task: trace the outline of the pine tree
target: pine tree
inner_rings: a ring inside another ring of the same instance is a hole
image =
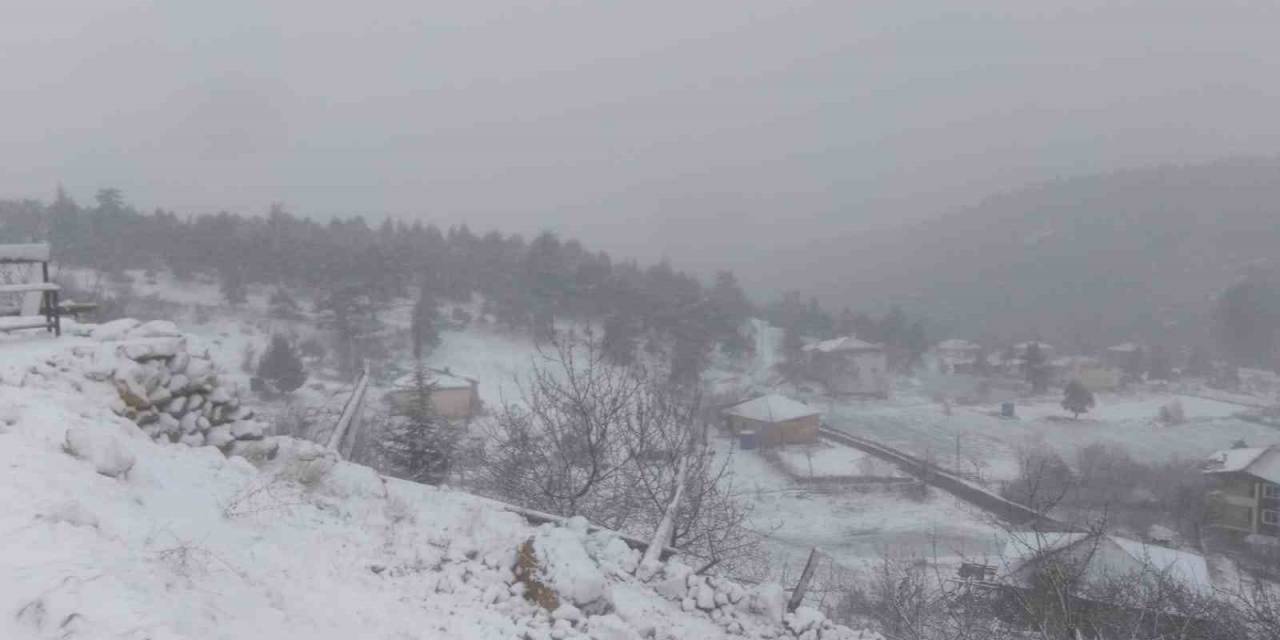
[[[1032,342],[1026,349],[1024,356],[1024,372],[1028,381],[1032,385],[1032,394],[1041,394],[1048,390],[1049,370],[1046,357],[1038,342]]]
[[[419,359],[425,355],[425,351],[439,345],[441,341],[438,328],[441,321],[441,314],[435,298],[426,287],[423,287],[413,309],[411,319],[411,337],[414,358]]]
[[[1184,371],[1187,375],[1195,377],[1209,377],[1213,372],[1213,367],[1212,362],[1207,350],[1203,347],[1199,346],[1194,346],[1191,351]]]
[[[781,346],[782,354],[782,361],[781,366],[784,376],[793,381],[800,379],[804,366],[804,341],[798,330],[793,327],[785,327]]]
[[[306,378],[302,363],[291,343],[282,335],[277,334],[272,337],[271,343],[259,362],[257,370],[257,377],[265,381],[276,391],[284,393],[289,393],[301,387]]]
[[[277,287],[269,299],[269,314],[273,317],[278,319],[291,321],[300,319],[302,315],[300,307],[297,301],[282,287]]]
[[[220,291],[225,301],[232,307],[237,307],[243,304],[247,301],[247,287],[241,269],[237,267],[231,267],[223,270],[222,275]]]
[[[1140,346],[1129,353],[1129,355],[1123,366],[1123,371],[1127,380],[1133,382],[1140,382],[1143,374],[1147,368],[1145,352]]]
[[[616,313],[606,317],[604,323],[601,350],[605,359],[612,364],[623,366],[634,364],[636,353],[641,331],[638,321],[634,317],[624,314]]]
[[[436,485],[446,480],[453,464],[457,445],[457,433],[454,427],[436,413],[431,399],[433,387],[427,369],[419,362],[414,371],[412,387],[402,392],[404,398],[398,401],[395,415],[388,425],[379,444],[385,461],[394,475],[407,480]]]
[[[1072,412],[1077,420],[1080,414],[1087,412],[1096,405],[1096,401],[1094,395],[1085,385],[1078,380],[1073,380],[1066,386],[1061,406],[1066,410]]]
[[[1173,368],[1171,359],[1168,351],[1158,345],[1152,348],[1147,364],[1147,374],[1149,379],[1156,380],[1170,380],[1173,376]]]

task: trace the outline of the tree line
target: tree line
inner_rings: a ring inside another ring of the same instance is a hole
[[[101,189],[92,205],[82,206],[60,189],[52,202],[0,202],[4,214],[0,235],[14,241],[49,241],[59,262],[117,273],[127,269],[169,269],[179,280],[206,273],[218,277],[228,304],[243,303],[247,285],[264,284],[310,293],[324,322],[340,327],[358,322],[395,298],[407,296],[465,303],[478,294],[484,299],[482,312],[506,327],[542,337],[551,336],[557,319],[601,320],[612,357],[627,362],[639,347],[671,356],[675,377],[699,374],[714,349],[722,347],[731,355],[744,355],[751,347],[742,327],[755,310],[731,272],[720,272],[710,286],[664,262],[644,267],[633,261],[621,261],[548,231],[529,239],[496,231],[478,234],[464,224],[445,229],[423,222],[386,219],[372,226],[364,217],[336,218],[324,223],[293,215],[277,204],[263,217],[228,213],[185,215],[162,209],[145,214],[128,205],[117,189]],[[420,313],[432,315],[429,302]]]

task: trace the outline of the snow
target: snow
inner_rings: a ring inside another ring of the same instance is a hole
[[[846,336],[822,341],[812,344],[803,346],[803,350],[808,351],[816,351],[825,353],[845,351],[881,351],[882,347],[879,345],[863,341],[851,336]]]
[[[821,412],[802,403],[777,394],[769,394],[726,408],[723,413],[764,422],[780,422],[820,414]]]
[[[0,262],[47,262],[50,258],[50,245],[41,243],[37,244],[0,244]]]
[[[441,332],[442,343],[425,358],[426,365],[439,369],[466,371],[468,375],[479,382],[478,393],[483,402],[489,406],[499,406],[505,402],[513,402],[519,399],[520,391],[517,379],[525,376],[539,352],[529,339],[474,326],[464,331],[449,330]]]
[[[980,345],[964,339],[954,338],[941,341],[935,345],[935,349],[940,350],[958,351],[981,350]]]
[[[120,436],[105,429],[96,429],[83,426],[73,426],[66,431],[65,440],[65,450],[70,454],[91,463],[97,472],[105,476],[116,477],[126,474],[134,465],[136,460],[133,454],[120,443]]]
[[[535,527],[495,503],[465,493],[384,478],[367,468],[341,461],[317,444],[281,437],[236,442],[233,452],[272,449],[274,456],[253,456],[260,466],[213,448],[155,443],[127,419],[112,412],[119,395],[109,381],[90,379],[86,359],[71,354],[101,344],[87,337],[62,338],[0,339],[0,530],[6,533],[0,556],[0,636],[4,638],[308,639],[391,638],[653,638],[794,637],[772,617],[747,607],[742,588],[722,579],[714,581],[713,610],[684,611],[681,601],[664,595],[627,573],[637,555],[609,532],[593,531],[584,520]],[[525,600],[512,571],[516,548],[532,538],[547,581],[575,607],[552,614]],[[824,638],[869,637],[817,620]],[[681,571],[678,559],[661,569],[664,580]],[[782,588],[760,587],[753,601]]]
[[[1215,452],[1210,458],[1210,462],[1213,466],[1205,471],[1213,473],[1244,472],[1272,483],[1280,484],[1280,448],[1274,447],[1232,449]]]
[[[1019,571],[1026,562],[1033,560],[1041,554],[1067,549],[1082,543],[1090,546],[1091,553],[1087,573],[1093,580],[1122,576],[1129,573],[1153,572],[1161,574],[1198,593],[1211,594],[1214,588],[1205,557],[1199,554],[1151,544],[1119,536],[1107,535],[1096,541],[1085,533],[1041,533],[1023,532],[1010,535],[1001,558],[1005,564],[1004,569],[1011,573]]]
[[[772,570],[797,575],[813,546],[819,547],[840,566],[857,569],[873,566],[885,552],[923,558],[940,564],[957,565],[966,556],[994,553],[999,528],[992,523],[989,515],[943,492],[932,489],[920,499],[906,497],[897,490],[877,486],[864,490],[842,487],[825,492],[798,485],[753,451],[732,451],[731,462],[735,489],[751,507],[750,527],[766,537]],[[731,442],[726,438],[712,440],[718,455],[727,455]]]
[[[860,476],[883,477],[909,477],[896,466],[857,449],[833,443],[819,442],[812,446],[798,445],[780,447],[775,451],[781,461],[791,473],[802,476],[827,477],[851,477]]]
[[[931,458],[944,467],[987,483],[1016,478],[1020,455],[1029,448],[1054,451],[1070,464],[1082,448],[1097,444],[1122,450],[1138,461],[1150,464],[1182,459],[1198,461],[1240,439],[1256,446],[1280,443],[1280,431],[1234,417],[1241,407],[1227,403],[1179,394],[1097,394],[1098,405],[1078,421],[1069,419],[1056,396],[1017,402],[1017,419],[1001,419],[997,406],[953,407],[949,416],[939,404],[904,387],[887,400],[827,400],[825,405],[810,397],[805,400],[825,409],[824,422],[828,427],[858,435],[917,456]],[[1160,407],[1177,398],[1182,403],[1188,420],[1180,425],[1163,425],[1156,420]]]

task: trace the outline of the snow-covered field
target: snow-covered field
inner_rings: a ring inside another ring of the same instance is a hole
[[[799,486],[753,451],[738,451],[732,453],[735,490],[752,509],[751,527],[767,537],[775,575],[798,572],[812,547],[819,547],[841,566],[856,568],[875,562],[884,554],[912,556],[946,565],[957,564],[962,559],[995,551],[1001,528],[985,513],[938,490],[929,490],[923,498],[912,497],[900,489],[882,487],[854,488],[838,485],[824,491]],[[716,443],[722,449],[727,446],[722,439]]]
[[[383,478],[367,468],[342,462],[312,443],[285,438],[268,440],[280,453],[258,466],[214,448],[155,443],[130,421],[112,412],[116,388],[86,377],[88,362],[105,347],[90,338],[29,333],[0,336],[0,489],[2,545],[0,555],[0,638],[242,639],[247,638],[597,638],[601,639],[755,637],[856,638],[860,634],[828,624],[816,611],[803,608],[783,619],[781,588],[770,584],[747,588],[725,581],[691,577],[679,561],[667,562],[648,584],[631,574],[639,555],[610,533],[590,533],[582,521],[536,527],[492,502],[463,493]],[[533,540],[535,580],[551,588],[560,604],[552,613],[522,597],[527,584],[515,575],[518,547]]]
[[[799,476],[822,478],[866,476],[883,478],[892,477],[909,477],[894,465],[854,448],[824,441],[820,441],[812,445],[793,445],[778,448],[776,452],[781,462],[792,473]]]
[[[1130,396],[1099,394],[1097,407],[1074,422],[1054,398],[1017,403],[1017,419],[999,419],[997,406],[953,407],[949,416],[939,404],[907,390],[888,400],[806,401],[826,410],[825,421],[829,426],[895,447],[989,482],[1015,477],[1021,452],[1032,448],[1050,448],[1070,463],[1079,449],[1096,443],[1123,450],[1136,460],[1152,463],[1174,460],[1198,460],[1241,439],[1256,447],[1280,442],[1280,431],[1231,417],[1243,408],[1224,402],[1183,395],[1161,394]],[[1183,424],[1165,425],[1156,420],[1160,407],[1176,399],[1182,404],[1187,419]]]

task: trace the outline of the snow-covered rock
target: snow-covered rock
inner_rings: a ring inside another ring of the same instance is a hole
[[[128,332],[131,337],[181,337],[182,335],[178,328],[173,322],[164,320],[154,320],[142,324],[132,329]]]
[[[608,582],[600,568],[590,557],[582,544],[582,531],[564,527],[543,527],[535,537],[533,544],[541,570],[541,579],[560,595],[580,607],[603,601]]]
[[[87,426],[75,426],[67,429],[65,436],[65,450],[73,456],[91,463],[99,474],[114,477],[122,476],[132,469],[136,461],[135,456],[121,443],[121,437],[105,428],[97,429]]]
[[[131,318],[124,318],[105,323],[97,326],[91,329],[89,335],[94,339],[100,341],[110,341],[119,340],[125,337],[130,331],[139,326],[139,321]]]
[[[783,616],[786,611],[786,595],[782,587],[775,583],[764,583],[753,588],[750,594],[750,610],[755,613],[776,624],[783,622]]]
[[[263,438],[265,429],[262,423],[254,420],[231,422],[230,429],[232,436],[239,440],[253,440]]]

